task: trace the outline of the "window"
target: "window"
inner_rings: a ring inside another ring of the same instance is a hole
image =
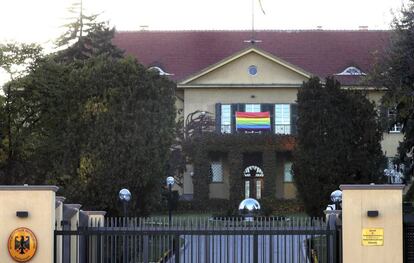
[[[402,130],[402,124],[400,123],[394,123],[390,128],[389,132],[392,133],[400,133]],[[388,109],[388,118],[390,118],[392,120],[396,120],[397,115],[397,111],[396,107],[393,107]]]
[[[249,198],[250,196],[250,182],[251,181],[247,180],[245,182],[245,198]]]
[[[215,161],[211,163],[212,183],[213,182],[219,183],[217,182],[223,182],[223,170],[221,161]]]
[[[360,76],[367,75],[359,69],[359,68],[351,66],[351,67],[346,68],[345,70],[340,73],[336,74],[337,75],[354,76]]]
[[[256,197],[257,199],[261,199],[261,182],[262,184],[261,180],[256,180]]]
[[[221,133],[231,133],[231,105],[227,104],[223,104],[225,105],[221,105]]]
[[[261,105],[259,104],[246,104],[245,107],[245,112],[261,112]]]
[[[392,125],[390,129],[390,132],[393,133],[400,133],[402,129],[402,124],[398,123],[397,123],[393,125]]]
[[[248,67],[248,71],[251,76],[253,76],[257,75],[258,71],[257,66],[253,65],[252,65]]]
[[[261,105],[259,104],[245,104],[245,112],[261,112]],[[244,133],[261,133],[261,131],[244,131]]]
[[[290,105],[288,104],[275,104],[275,133],[278,134],[290,134],[291,132],[290,117]]]
[[[284,169],[284,181],[285,183],[289,183],[293,182],[292,164],[292,162],[285,162]]]
[[[162,68],[155,66],[149,68],[150,71],[153,70],[157,72],[158,72],[159,75],[164,75],[166,76],[175,75],[164,71]]]

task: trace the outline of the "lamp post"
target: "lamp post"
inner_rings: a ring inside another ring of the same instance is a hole
[[[330,196],[331,200],[335,205],[335,210],[340,210],[339,207],[340,209],[340,204],[342,201],[342,191],[338,190],[336,190],[332,192]]]
[[[243,216],[245,221],[249,221],[250,222],[254,221],[254,216],[255,216],[259,213],[261,208],[260,204],[256,199],[250,198],[246,198],[240,203],[238,208],[239,210],[239,214]]]
[[[128,225],[126,223],[127,221],[127,204],[131,199],[131,194],[129,190],[125,188],[124,188],[120,190],[119,194],[119,198],[123,204],[124,216],[124,227]],[[123,239],[124,248],[123,257],[123,262],[126,263],[127,263],[128,255],[128,246],[126,237],[124,234]]]
[[[125,220],[127,216],[127,204],[131,199],[131,194],[129,190],[125,188],[124,188],[120,190],[119,194],[119,198],[123,204],[124,216]]]
[[[175,181],[174,177],[170,176],[166,178],[166,185],[167,183],[169,193],[168,196],[168,200],[169,220],[169,225],[171,225],[172,211],[172,186],[174,185]]]

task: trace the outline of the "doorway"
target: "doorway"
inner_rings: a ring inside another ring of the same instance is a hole
[[[245,153],[243,156],[243,160],[244,168],[243,172],[244,194],[245,198],[261,199],[264,185],[264,174],[260,166],[262,166],[262,153]]]

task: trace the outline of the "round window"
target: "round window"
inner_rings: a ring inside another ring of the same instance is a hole
[[[257,75],[258,71],[257,66],[253,65],[252,65],[248,67],[248,71],[250,75],[254,76]]]

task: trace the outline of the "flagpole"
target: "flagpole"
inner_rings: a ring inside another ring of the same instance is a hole
[[[254,45],[255,43],[262,42],[261,40],[256,40],[255,37],[255,22],[254,9],[255,7],[254,2],[257,0],[252,0],[251,9],[252,9],[251,12],[251,39],[249,40],[244,40],[245,43],[251,43],[249,44]],[[259,2],[261,9],[263,13],[264,15],[265,13],[261,3],[261,0],[259,0]]]
[[[256,0],[252,0],[252,27],[251,38],[253,44],[255,42],[253,42],[254,40],[254,1]]]

